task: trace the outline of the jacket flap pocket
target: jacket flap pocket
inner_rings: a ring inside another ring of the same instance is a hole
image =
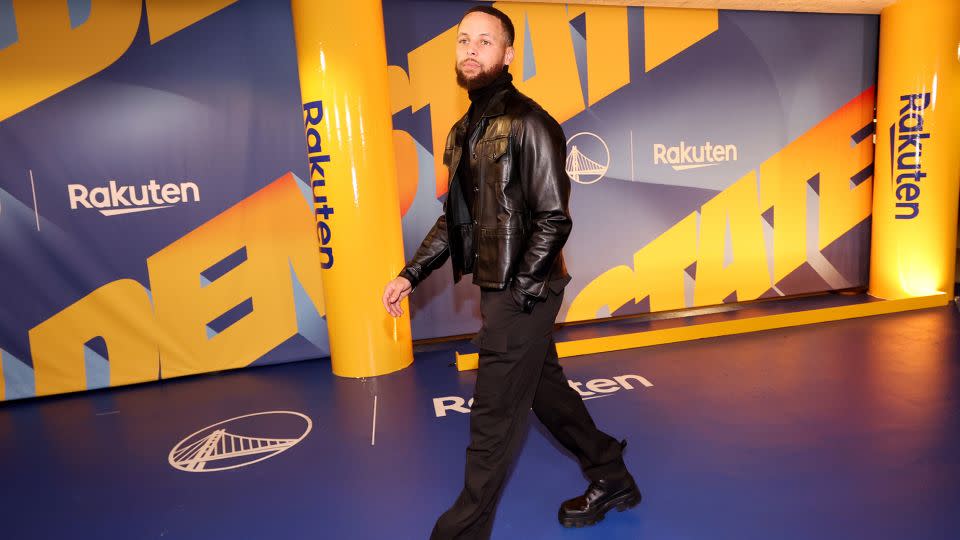
[[[499,160],[509,149],[509,136],[504,136],[502,137],[482,140],[477,143],[481,153],[485,156],[495,161]]]

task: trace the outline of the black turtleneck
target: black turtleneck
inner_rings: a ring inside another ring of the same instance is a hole
[[[473,134],[489,104],[490,100],[495,93],[512,84],[512,75],[505,70],[489,84],[483,87],[467,91],[472,105],[468,109],[469,120],[457,173],[460,179],[460,183],[467,207],[473,219],[475,196],[478,185],[474,177],[474,172],[470,166],[470,157],[472,153]]]
[[[474,89],[468,91],[468,96],[471,102],[469,113],[470,117],[467,132],[468,140],[486,109],[492,96],[500,90],[512,83],[512,75],[505,69],[500,75],[489,84],[483,87]]]

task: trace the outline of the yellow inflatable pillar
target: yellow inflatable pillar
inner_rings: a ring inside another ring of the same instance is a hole
[[[942,292],[953,295],[960,174],[960,0],[900,0],[881,11],[880,41],[871,254],[870,293],[880,298],[891,299],[920,296]]]
[[[380,303],[384,286],[403,268],[404,259],[388,92],[386,52],[381,0],[291,0],[310,173],[313,195],[333,370],[337,376],[366,377],[394,372],[411,364],[413,359],[408,308],[402,318],[393,319]]]

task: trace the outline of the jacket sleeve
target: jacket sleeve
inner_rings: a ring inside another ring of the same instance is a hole
[[[404,277],[410,281],[414,288],[421,282],[434,270],[443,265],[449,255],[449,247],[446,218],[444,213],[438,219],[426,236],[415,254],[399,274],[400,277]]]
[[[513,285],[521,294],[543,301],[547,295],[547,282],[552,267],[571,231],[572,223],[568,207],[570,191],[570,180],[565,170],[566,154],[566,142],[561,126],[543,110],[534,110],[527,114],[519,126],[516,141],[518,145],[516,165],[519,169],[526,209],[530,213],[532,228],[528,236],[526,250],[518,268]]]

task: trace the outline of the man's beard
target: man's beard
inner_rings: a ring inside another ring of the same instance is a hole
[[[461,70],[459,65],[455,63],[455,69],[457,77],[457,82],[459,86],[469,91],[481,88],[487,86],[497,79],[502,73],[505,67],[493,68],[489,70],[481,70],[473,79],[468,79]]]

